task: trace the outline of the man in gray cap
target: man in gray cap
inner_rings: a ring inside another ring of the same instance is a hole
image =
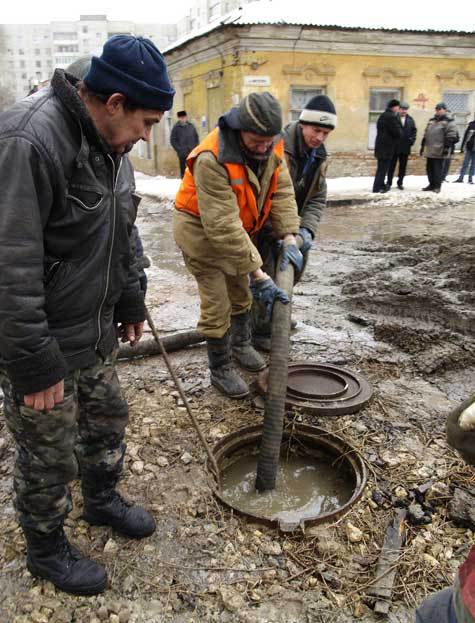
[[[425,152],[427,160],[426,167],[429,184],[421,190],[439,193],[444,179],[444,165],[445,161],[450,155],[452,149],[459,137],[456,124],[453,118],[448,115],[447,106],[444,102],[440,102],[435,107],[435,115],[429,121],[426,127],[420,150],[420,157]]]
[[[248,395],[249,387],[232,365],[232,356],[242,368],[257,372],[265,367],[265,361],[254,349],[251,343],[250,311],[253,297],[263,305],[270,317],[275,299],[288,304],[288,297],[261,268],[262,260],[253,240],[266,222],[271,222],[274,237],[284,242],[283,263],[292,262],[298,271],[302,269],[303,258],[297,247],[294,235],[299,232],[299,221],[293,188],[284,156],[284,145],[281,137],[282,117],[280,105],[269,92],[249,94],[234,108],[220,118],[218,125],[189,155],[185,175],[176,197],[174,220],[174,237],[183,254],[186,266],[196,279],[201,299],[201,313],[197,329],[206,337],[211,381],[220,391],[231,397],[242,398]]]
[[[146,510],[123,499],[115,489],[123,468],[128,411],[114,366],[118,335],[133,344],[140,339],[145,317],[144,300],[129,240],[138,207],[131,183],[131,165],[124,156],[138,140],[148,140],[153,126],[172,105],[174,93],[163,56],[150,40],[121,34],[106,41],[101,57],[94,57],[83,81],[56,69],[50,87],[22,100],[0,116],[0,168],[3,176],[0,204],[0,381],[5,397],[3,412],[18,449],[14,475],[15,505],[27,545],[27,567],[33,575],[50,580],[57,588],[74,594],[91,595],[104,591],[108,581],[104,567],[82,555],[67,539],[62,526],[73,505],[68,483],[77,477],[80,465],[85,520],[91,524],[107,525],[129,537],[142,538],[155,532],[155,519]]]

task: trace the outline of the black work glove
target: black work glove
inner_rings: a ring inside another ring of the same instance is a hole
[[[309,251],[312,246],[313,238],[312,233],[306,227],[301,227],[299,230],[298,236],[300,236],[302,240],[302,244],[300,248],[302,255],[305,255]]]
[[[281,253],[281,258],[279,267],[282,272],[288,267],[289,263],[291,263],[299,274],[302,270],[303,266],[303,256],[301,252],[295,244],[286,245],[283,243]]]
[[[277,300],[284,304],[288,304],[290,300],[286,293],[281,289],[277,287],[271,278],[267,278],[267,279],[251,282],[250,288],[255,301],[263,305],[265,309],[266,319],[270,320],[272,316],[272,312],[274,303]]]
[[[419,152],[419,155],[422,156],[423,154],[423,148],[421,148]]]

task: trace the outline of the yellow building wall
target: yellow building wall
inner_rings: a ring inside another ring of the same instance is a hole
[[[224,57],[224,70],[217,59],[190,67],[180,75],[171,75],[177,87],[177,99],[180,100],[180,83],[193,79],[192,90],[186,94],[187,109],[194,122],[200,124],[202,115],[208,116],[208,100],[215,89],[206,89],[206,74],[215,71],[223,71],[222,83],[224,112],[250,91],[268,90],[274,94],[282,105],[285,120],[289,121],[290,93],[292,87],[308,88],[321,86],[335,103],[338,115],[338,129],[331,135],[331,148],[338,150],[366,150],[368,142],[369,97],[370,89],[401,89],[403,99],[411,105],[410,112],[420,127],[432,116],[435,104],[442,99],[443,91],[475,91],[475,60],[466,60],[443,58],[434,59],[429,58],[392,57],[299,53],[290,54],[276,51],[259,54],[257,58],[264,63],[255,71],[248,65],[231,65],[231,57]],[[270,87],[244,87],[244,76],[270,76]],[[421,93],[426,102],[415,102]],[[452,73],[456,72],[454,78],[440,77]],[[285,73],[293,69],[295,73]],[[180,103],[173,108],[179,109]],[[332,69],[334,74],[328,75]]]
[[[282,105],[285,123],[290,120],[290,94],[292,88],[323,87],[337,107],[338,127],[330,136],[327,143],[330,152],[357,152],[369,156],[368,139],[370,89],[400,89],[404,100],[410,104],[409,112],[415,119],[418,130],[417,149],[428,119],[433,115],[434,107],[445,91],[469,91],[475,99],[475,59],[427,58],[415,57],[327,54],[300,52],[260,51],[256,53],[243,51],[238,55],[220,57],[190,66],[180,72],[169,69],[177,92],[172,113],[174,123],[177,110],[185,108],[202,138],[213,128],[219,115],[225,112],[249,92],[268,90],[275,95]],[[177,174],[177,163],[166,141],[160,140],[156,150],[157,155],[156,170],[162,174]],[[245,86],[245,76],[270,80],[270,86]],[[185,59],[187,52],[185,47],[182,53]]]

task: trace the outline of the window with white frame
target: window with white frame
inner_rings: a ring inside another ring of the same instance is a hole
[[[310,99],[318,95],[325,94],[325,87],[292,87],[290,94],[290,108],[289,113],[290,121],[295,121],[299,119],[300,114]]]
[[[442,99],[446,104],[449,110],[454,117],[460,137],[458,146],[460,146],[468,122],[471,121],[475,112],[475,91],[448,91],[443,93]]]
[[[386,110],[387,104],[391,99],[401,99],[401,89],[397,88],[386,88],[382,89],[376,88],[374,89],[370,89],[369,100],[369,112],[368,135],[368,149],[374,149],[377,130],[377,121],[380,115]]]

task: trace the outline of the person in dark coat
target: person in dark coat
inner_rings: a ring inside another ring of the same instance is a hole
[[[170,137],[170,142],[173,148],[176,152],[179,160],[181,178],[183,178],[186,166],[186,159],[191,150],[199,144],[199,137],[195,126],[190,122],[188,120],[187,112],[183,110],[177,113],[178,120],[172,129]]]
[[[84,520],[93,525],[106,525],[129,537],[142,538],[155,532],[156,522],[150,512],[124,499],[115,488],[123,470],[128,409],[114,365],[119,336],[133,344],[141,338],[145,317],[144,296],[140,284],[130,238],[137,211],[137,199],[133,193],[133,168],[125,156],[138,140],[149,140],[153,127],[172,106],[174,93],[163,56],[150,39],[118,34],[107,41],[100,57],[94,56],[82,81],[56,68],[50,87],[22,100],[0,115],[0,168],[2,175],[0,206],[0,383],[4,396],[3,414],[17,448],[14,476],[14,505],[26,541],[27,567],[33,575],[51,581],[58,589],[78,595],[100,594],[107,586],[107,573],[101,565],[87,558],[69,542],[63,526],[73,504],[69,485],[80,469]]]
[[[386,177],[389,171],[399,141],[402,135],[403,131],[401,123],[398,114],[400,103],[397,99],[393,99],[388,102],[385,112],[380,115],[377,122],[377,133],[374,152],[377,159],[378,164],[373,186],[373,192],[378,193],[383,193],[389,190],[386,181]]]
[[[324,143],[337,124],[337,116],[334,104],[327,95],[318,95],[309,100],[302,111],[298,121],[293,121],[284,128],[285,156],[294,188],[300,223],[298,235],[301,240],[300,250],[304,258],[303,270],[295,273],[296,282],[301,279],[307,263],[309,253],[318,229],[322,213],[326,205],[327,195],[326,173],[327,169],[327,154]],[[273,237],[270,226],[264,226],[256,239],[256,244],[264,263],[264,270],[273,277],[275,276],[278,257],[280,248]],[[253,305],[254,345],[261,350],[270,351],[271,322],[264,315],[258,305]]]
[[[140,287],[145,297],[147,289],[147,276],[144,269],[150,267],[151,263],[149,258],[145,255],[143,245],[137,225],[133,224],[131,235],[131,246],[134,251],[136,263],[136,268],[138,272]],[[84,55],[72,63],[65,69],[65,73],[70,75],[79,80],[83,80],[91,68],[92,55]],[[135,180],[132,174],[130,182],[131,192],[137,207],[142,199],[135,193]],[[124,154],[121,159],[128,162],[128,154]]]
[[[400,106],[399,115],[403,131],[394,156],[392,160],[388,175],[387,185],[391,187],[394,174],[396,167],[399,161],[397,188],[403,191],[403,182],[406,172],[408,158],[411,152],[411,148],[415,143],[417,132],[416,126],[413,118],[406,112],[409,108],[409,103],[403,102]]]
[[[468,125],[465,131],[461,147],[460,153],[465,152],[464,162],[463,163],[457,180],[454,181],[457,183],[463,183],[465,173],[468,168],[468,183],[473,184],[473,179],[475,176],[475,119],[468,124]]]

